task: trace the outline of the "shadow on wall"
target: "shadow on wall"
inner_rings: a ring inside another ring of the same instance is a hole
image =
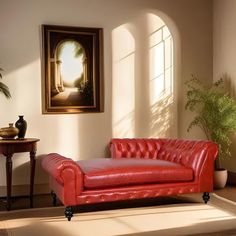
[[[19,161],[17,160],[20,155],[16,153],[13,157],[12,159],[13,161],[13,165],[17,167],[14,168],[12,179],[12,184],[15,185],[22,184],[23,181],[25,185],[26,184],[29,185],[30,181],[30,158],[28,153],[24,153],[24,157],[21,157],[21,159],[24,159],[24,163],[20,164],[16,163]],[[44,156],[45,155],[37,155],[36,161],[35,172],[35,178],[34,180],[35,184],[42,183],[46,182],[48,179],[48,175],[46,172],[42,171],[41,165],[41,161]]]
[[[153,105],[151,107],[151,115],[150,130],[152,130],[152,136],[157,137],[157,136],[162,137],[171,137],[172,132],[173,118],[171,111],[173,107],[173,97],[174,96],[170,95],[166,97],[157,102]]]

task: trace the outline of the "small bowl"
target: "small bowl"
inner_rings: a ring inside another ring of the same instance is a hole
[[[9,123],[9,127],[6,127],[0,128],[0,137],[3,139],[13,139],[18,135],[19,131],[19,129],[13,126],[13,123]]]

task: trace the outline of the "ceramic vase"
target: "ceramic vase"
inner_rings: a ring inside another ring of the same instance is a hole
[[[27,127],[27,123],[25,119],[24,121],[24,117],[23,115],[19,115],[19,119],[16,121],[15,126],[15,127],[19,129],[18,138],[20,139],[24,139],[26,133]]]
[[[9,123],[9,127],[6,127],[0,128],[0,137],[4,139],[14,139],[17,134],[18,136],[19,131],[18,128],[13,127],[13,123]]]

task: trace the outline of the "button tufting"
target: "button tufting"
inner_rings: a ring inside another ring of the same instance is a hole
[[[116,139],[115,144],[111,141],[111,150],[113,158],[122,157],[126,157],[150,159],[156,159],[167,160],[179,163],[185,168],[194,171],[194,181],[189,181],[177,182],[180,180],[164,183],[139,183],[127,185],[128,177],[126,182],[122,185],[118,186],[104,187],[104,182],[102,182],[103,185],[98,188],[89,189],[85,184],[86,174],[83,172],[79,163],[75,164],[73,160],[65,158],[57,154],[46,155],[43,167],[50,175],[51,180],[50,187],[58,192],[60,198],[65,206],[70,206],[82,204],[88,204],[102,202],[109,202],[119,200],[135,199],[142,198],[163,196],[197,192],[212,192],[211,181],[204,181],[204,179],[208,179],[212,177],[212,167],[210,161],[202,161],[207,158],[213,161],[217,153],[217,146],[209,141],[192,141],[161,139],[131,139],[128,141],[125,139]],[[105,174],[106,179],[112,175],[109,169]],[[129,176],[134,176],[134,172]],[[72,179],[72,173],[74,174]],[[141,177],[143,181],[143,175]]]

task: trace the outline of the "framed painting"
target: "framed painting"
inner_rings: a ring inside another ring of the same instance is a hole
[[[102,28],[95,28],[75,27],[48,25],[42,25],[43,43],[43,90],[43,114],[79,113],[98,112],[103,111],[103,43],[103,32]]]

